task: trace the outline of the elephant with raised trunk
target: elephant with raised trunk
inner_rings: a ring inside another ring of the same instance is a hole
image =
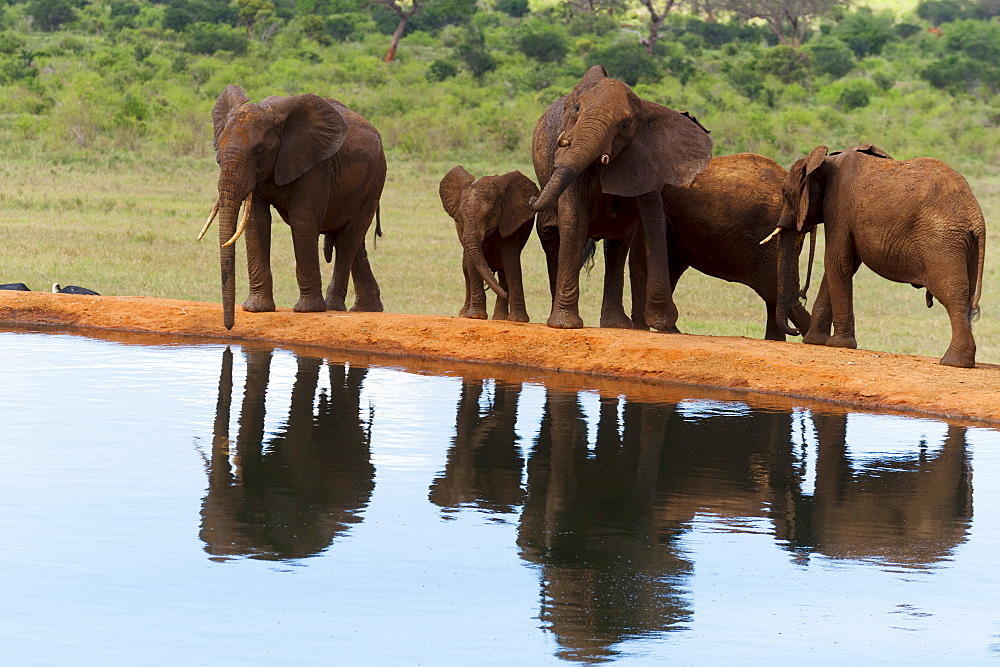
[[[802,234],[823,223],[826,242],[824,276],[813,308],[811,325],[802,342],[849,348],[856,348],[852,279],[862,263],[886,279],[926,288],[929,307],[935,297],[947,310],[951,323],[952,341],[940,364],[974,368],[976,347],[970,323],[978,315],[983,273],[986,236],[984,219],[980,206],[964,178],[941,161],[927,157],[898,162],[870,143],[830,155],[826,146],[817,146],[806,158],[795,161],[783,184],[783,209],[775,232],[779,239],[779,281],[778,326],[791,335],[798,333],[787,324],[788,308],[798,290],[798,252]]]
[[[245,231],[250,293],[242,309],[253,312],[275,311],[270,262],[270,230],[272,205],[291,229],[300,297],[294,308],[297,313],[344,309],[349,274],[353,276],[356,298],[352,311],[383,311],[378,284],[368,262],[364,239],[378,208],[386,173],[386,163],[379,132],[366,120],[337,101],[309,94],[286,97],[272,96],[253,104],[241,88],[231,84],[222,92],[213,110],[214,144],[219,165],[218,200],[201,233],[219,216],[221,274],[225,326],[231,329],[234,323],[235,283],[235,241]],[[318,234],[326,235],[325,253],[328,262],[336,248],[333,275],[324,299],[317,247]],[[244,212],[237,227],[238,210],[245,201]]]
[[[535,216],[527,202],[539,192],[536,185],[518,170],[501,175],[484,176],[478,180],[460,165],[451,169],[440,182],[439,193],[444,208],[455,221],[456,229],[464,249],[462,266],[465,279],[465,302],[458,316],[479,319],[487,318],[484,280],[497,295],[493,318],[528,323],[522,279],[520,255],[530,235]]]
[[[560,328],[580,328],[583,324],[578,311],[580,260],[587,237],[612,239],[628,237],[621,232],[640,221],[645,236],[648,273],[644,316],[647,323],[658,331],[676,331],[677,310],[673,303],[667,257],[665,218],[661,190],[665,184],[684,186],[709,164],[713,142],[707,130],[690,116],[638,97],[625,83],[608,77],[603,67],[592,66],[570,94],[554,102],[537,122],[533,137],[533,163],[542,193],[531,203],[535,212],[556,209],[559,243],[556,285],[548,326]],[[619,249],[607,270],[623,275],[624,252]],[[616,326],[632,325],[622,310]]]

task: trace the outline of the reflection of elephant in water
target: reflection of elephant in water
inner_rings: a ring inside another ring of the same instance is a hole
[[[217,557],[245,555],[266,560],[309,557],[320,552],[352,524],[360,522],[374,486],[374,467],[370,464],[369,436],[359,417],[360,390],[367,370],[329,363],[331,394],[321,393],[316,413],[313,408],[322,360],[300,357],[287,420],[281,431],[265,444],[263,440],[265,395],[268,384],[272,351],[248,351],[246,385],[234,453],[229,450],[229,419],[232,390],[232,354],[227,347],[224,354],[212,452],[208,467],[209,489],[203,501],[201,534],[207,552]]]
[[[812,324],[802,342],[856,348],[852,279],[862,263],[886,279],[927,288],[928,306],[934,296],[946,307],[951,323],[952,341],[940,364],[963,367],[974,367],[976,347],[970,324],[979,311],[986,235],[983,214],[965,179],[945,164],[930,157],[897,162],[877,148],[867,145],[828,155],[826,146],[816,147],[807,158],[796,161],[787,176],[784,187],[785,202],[779,225],[779,286],[778,326],[791,335],[797,333],[787,325],[788,307],[797,292],[798,247],[801,235],[821,222],[825,228],[825,272],[814,307]]]
[[[712,158],[708,166],[687,186],[664,185],[662,194],[666,215],[668,255],[671,285],[674,291],[682,274],[689,266],[716,278],[748,285],[764,302],[767,310],[765,339],[784,340],[785,336],[774,321],[778,287],[776,272],[777,250],[773,244],[760,244],[760,240],[774,228],[779,218],[782,202],[781,186],[786,173],[782,167],[769,158],[749,153]],[[630,257],[632,285],[633,322],[636,327],[643,328],[642,308],[645,286],[642,238],[639,234]],[[809,327],[809,312],[796,300],[790,314],[797,327],[804,331]]]
[[[455,438],[448,454],[448,460],[445,470],[432,484],[429,496],[432,503],[446,508],[473,505],[492,512],[511,512],[523,503],[523,492],[521,487],[523,463],[515,430],[520,385],[496,381],[492,404],[483,412],[479,404],[484,391],[484,381],[463,379],[462,390],[457,409]]]
[[[874,460],[862,466],[849,460],[847,445],[847,414],[812,414],[818,445],[815,490],[810,498],[797,491],[775,497],[774,517],[779,536],[796,549],[813,549],[833,558],[872,559],[897,564],[922,566],[947,559],[957,545],[965,541],[972,510],[971,472],[967,455],[964,428],[949,425],[946,438],[940,450],[931,456],[915,443],[912,455],[904,459]]]
[[[530,234],[535,215],[528,205],[528,201],[538,194],[538,189],[532,181],[517,170],[501,175],[484,176],[477,181],[462,166],[455,166],[440,182],[439,193],[444,208],[453,219],[464,250],[462,266],[465,279],[465,302],[459,316],[486,320],[486,297],[483,287],[484,279],[497,294],[493,318],[525,322],[530,321],[525,305],[520,256]],[[499,282],[493,278],[496,271]]]
[[[591,68],[569,95],[552,104],[538,122],[534,132],[532,154],[537,178],[543,190],[532,206],[537,212],[556,208],[559,244],[556,283],[548,325],[561,328],[579,328],[583,324],[578,311],[580,260],[587,237],[613,239],[619,242],[607,270],[612,277],[622,276],[629,231],[640,221],[647,240],[648,274],[644,317],[655,330],[676,331],[676,309],[672,301],[665,233],[665,216],[660,192],[664,184],[685,185],[707,166],[713,143],[707,131],[690,116],[639,98],[625,83],[609,78],[601,66]],[[602,306],[602,325],[628,327],[632,324],[622,309],[620,313],[605,312]]]
[[[669,630],[689,619],[691,613],[679,588],[692,566],[679,556],[672,535],[656,530],[651,507],[654,502],[665,421],[672,407],[658,404],[627,404],[624,431],[618,435],[618,398],[603,399],[594,452],[588,449],[587,426],[576,392],[549,389],[539,432],[528,462],[527,496],[520,521],[518,541],[523,559],[540,566],[543,585],[541,619],[548,623],[561,647],[560,656],[583,661],[606,660],[614,656],[613,645],[638,634]]]
[[[366,255],[365,236],[377,209],[387,171],[380,136],[370,123],[338,102],[309,94],[285,97],[272,96],[253,104],[239,87],[231,85],[222,92],[213,110],[214,144],[219,165],[218,200],[205,230],[218,210],[220,231],[224,325],[232,329],[235,298],[235,240],[245,227],[250,293],[242,308],[254,312],[274,311],[270,261],[271,205],[291,228],[300,298],[293,309],[298,312],[344,310],[349,273],[353,275],[357,295],[352,310],[382,311],[380,292]],[[326,234],[325,254],[328,262],[336,246],[333,274],[324,300],[316,243],[319,233]],[[239,229],[236,222],[242,201],[247,201]]]

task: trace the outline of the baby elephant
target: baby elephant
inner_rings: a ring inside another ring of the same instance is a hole
[[[477,180],[461,166],[456,166],[441,180],[439,192],[443,207],[455,221],[457,232],[464,249],[462,266],[466,284],[465,303],[458,316],[479,319],[487,319],[486,300],[483,280],[497,295],[493,318],[529,322],[522,283],[520,254],[528,239],[534,222],[534,214],[528,201],[539,194],[539,188],[518,170],[501,175],[485,176]]]
[[[828,155],[826,146],[816,147],[809,156],[794,163],[783,185],[784,205],[776,231],[779,235],[778,269],[779,293],[777,324],[788,334],[796,333],[787,326],[788,309],[798,290],[797,244],[802,234],[822,223],[825,228],[825,273],[812,313],[812,322],[802,342],[849,348],[856,348],[852,279],[862,263],[886,279],[927,288],[929,305],[933,296],[945,306],[951,322],[952,341],[940,364],[974,368],[976,348],[970,324],[978,314],[982,284],[986,235],[982,210],[964,178],[939,160],[924,157],[905,161],[894,160],[877,148],[868,144]]]

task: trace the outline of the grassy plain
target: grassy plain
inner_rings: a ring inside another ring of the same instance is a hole
[[[219,302],[218,246],[214,232],[198,243],[196,236],[215,199],[216,166],[213,157],[143,159],[93,154],[86,156],[8,156],[0,166],[0,234],[4,239],[0,263],[0,282],[24,282],[36,290],[46,290],[54,282],[90,287],[105,295],[139,295]],[[369,253],[387,311],[440,315],[455,315],[462,304],[461,250],[451,221],[443,211],[437,193],[439,180],[455,163],[401,159],[389,153],[390,170],[381,205],[384,236],[374,249],[369,234]],[[887,282],[862,267],[855,284],[859,344],[862,348],[940,357],[951,337],[944,309],[938,304],[927,310],[922,293],[907,285]],[[764,305],[748,288],[689,271],[680,281],[676,292],[682,331],[700,334],[763,337]],[[1000,237],[1000,176],[969,178],[986,215],[989,231],[985,284],[982,297],[983,315],[976,328],[980,361],[1000,364],[1000,269],[993,259]],[[292,307],[297,297],[290,236],[276,215],[272,249],[276,300],[280,307]],[[532,237],[523,258],[528,310],[534,322],[545,321],[550,303],[541,247]],[[588,327],[597,325],[602,282],[600,261],[582,280],[581,312]],[[530,163],[465,162],[464,166],[476,176],[518,169],[533,177]],[[245,297],[246,275],[242,265],[238,274],[238,299]],[[810,296],[815,296],[819,280],[816,276]]]

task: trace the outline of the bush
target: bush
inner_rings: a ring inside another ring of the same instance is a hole
[[[454,63],[441,59],[437,59],[430,64],[426,76],[427,80],[433,82],[440,82],[457,75],[458,69]]]
[[[660,79],[661,75],[656,64],[646,53],[644,47],[634,42],[617,42],[605,48],[597,50],[588,55],[587,60],[588,66],[603,65],[611,77],[621,80],[631,86],[635,86],[639,81],[654,83]]]
[[[811,68],[811,59],[808,51],[798,50],[786,45],[779,45],[766,50],[759,59],[758,66],[761,72],[775,76],[783,83],[787,84],[804,81],[808,76]]]
[[[528,14],[530,10],[528,0],[497,0],[495,6],[495,10],[516,18],[522,17]]]
[[[961,15],[961,8],[958,2],[954,0],[923,0],[917,4],[916,12],[919,17],[929,22],[934,26],[937,27],[944,23],[948,23],[957,20]]]
[[[488,51],[482,34],[474,30],[468,30],[457,47],[456,52],[459,58],[476,78],[480,79],[488,72],[496,68],[496,61]]]
[[[821,35],[808,42],[805,49],[811,54],[814,70],[822,74],[826,74],[836,78],[842,77],[854,69],[857,63],[853,51],[843,41],[836,37]]]
[[[25,15],[30,16],[34,19],[34,24],[44,31],[49,32],[57,30],[63,25],[76,19],[76,9],[66,0],[30,0],[25,7],[24,11]]]
[[[865,78],[854,78],[843,82],[839,87],[836,94],[836,102],[838,107],[845,111],[866,107],[870,102],[871,97],[877,93],[877,87],[873,82]]]
[[[523,54],[540,62],[560,62],[565,58],[568,52],[568,38],[565,30],[559,27],[538,22],[528,22],[523,27],[518,42],[518,48]]]
[[[863,58],[869,55],[879,55],[886,44],[898,38],[894,25],[894,18],[891,12],[884,11],[876,14],[866,7],[846,15],[833,31],[834,36],[838,37],[851,48],[857,58]]]
[[[248,42],[245,30],[208,23],[200,22],[190,24],[185,30],[185,39],[184,50],[190,53],[211,55],[219,51],[228,51],[240,55],[246,53]]]

